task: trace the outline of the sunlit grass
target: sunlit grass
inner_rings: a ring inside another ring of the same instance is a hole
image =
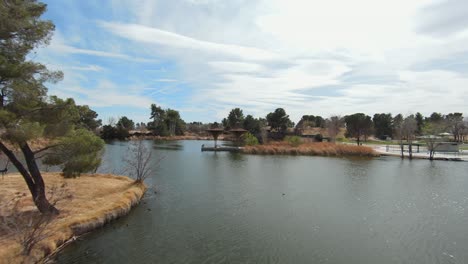
[[[138,203],[143,195],[146,187],[140,184],[135,184],[131,178],[106,174],[94,175],[85,175],[72,179],[65,179],[58,173],[43,173],[46,186],[60,186],[65,183],[67,189],[72,196],[70,200],[64,200],[56,204],[61,213],[48,227],[53,231],[53,235],[39,243],[32,251],[29,257],[20,256],[21,247],[10,234],[0,234],[0,263],[35,263],[58,248],[57,247],[74,236],[90,231],[128,212],[132,206]],[[31,196],[23,179],[19,174],[7,174],[0,182],[0,200],[5,201],[19,194],[24,195],[20,201],[20,209],[25,212],[30,211],[38,213],[33,203]]]
[[[379,156],[372,148],[364,146],[359,146],[344,144],[337,144],[321,142],[319,143],[303,143],[298,146],[293,146],[286,142],[273,142],[265,145],[251,146],[247,146],[243,149],[243,153],[249,154],[272,155],[299,155],[322,156],[366,156],[368,157]]]

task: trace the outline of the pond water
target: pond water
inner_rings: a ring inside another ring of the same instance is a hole
[[[153,152],[153,159],[163,158],[158,169],[147,184],[156,186],[157,193],[150,189],[141,204],[128,215],[80,239],[63,250],[57,257],[57,263],[356,263],[468,263],[468,163],[420,160],[411,161],[388,157],[369,159],[288,156],[260,156],[226,153],[200,152],[201,145],[212,142],[196,141],[146,142]],[[127,152],[127,141],[107,144],[102,170],[118,172],[122,165],[121,159]]]

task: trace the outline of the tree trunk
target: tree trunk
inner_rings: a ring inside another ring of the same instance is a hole
[[[412,143],[410,140],[409,145],[409,159],[411,160],[413,156],[412,153],[413,155],[412,147]]]
[[[13,152],[9,149],[0,141],[0,150],[5,154],[20,173],[25,181],[31,193],[34,202],[39,211],[44,214],[58,214],[59,212],[47,199],[45,192],[45,185],[41,174],[36,164],[34,154],[30,148],[27,143],[23,143],[20,147],[23,153],[25,159],[27,163],[28,171],[24,166],[17,158]]]
[[[400,147],[401,155],[401,159],[404,159],[404,146],[402,141],[400,139]]]
[[[35,192],[33,195],[33,199],[35,204],[41,213],[46,214],[59,214],[58,209],[53,206],[47,199],[45,192],[45,185],[40,171],[35,160],[35,157],[33,152],[30,148],[28,144],[25,142],[19,145],[23,153],[30,175],[34,181],[34,186]]]

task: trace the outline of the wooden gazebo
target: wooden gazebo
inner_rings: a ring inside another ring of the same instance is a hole
[[[205,130],[212,135],[214,139],[215,144],[214,147],[217,148],[217,142],[219,135],[221,135],[224,131],[224,129],[218,128],[213,128]]]

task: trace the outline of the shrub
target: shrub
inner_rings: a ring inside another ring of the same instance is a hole
[[[301,137],[297,136],[289,136],[285,138],[285,142],[286,140],[291,146],[296,147],[297,147],[302,144],[302,140]]]
[[[252,134],[250,133],[246,133],[244,136],[244,144],[248,146],[254,146],[259,144],[259,142],[257,138]]]

